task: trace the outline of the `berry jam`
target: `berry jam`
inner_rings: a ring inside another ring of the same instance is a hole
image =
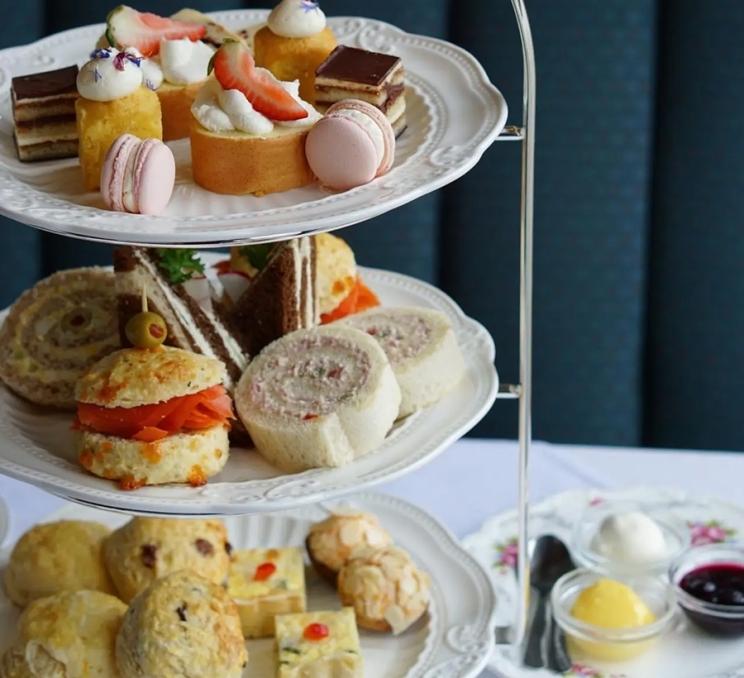
[[[729,618],[700,610],[695,610],[683,607],[690,619],[703,629],[713,634],[730,636],[744,634],[744,565],[736,563],[715,563],[696,568],[685,575],[679,582],[680,588],[693,597],[704,602],[730,608],[731,614],[738,615],[738,618]]]

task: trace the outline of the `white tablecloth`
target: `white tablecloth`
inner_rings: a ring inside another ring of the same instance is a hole
[[[739,503],[743,502],[744,454],[553,445],[539,442],[533,445],[531,460],[531,497],[533,502],[562,491],[581,488],[617,488],[636,485],[660,485],[674,487]],[[477,530],[486,518],[514,507],[516,503],[517,444],[513,441],[463,440],[455,444],[429,465],[410,475],[381,486],[376,489],[398,495],[428,510],[460,537]],[[8,541],[15,540],[24,531],[63,505],[63,501],[25,484],[0,476],[0,495],[10,507],[11,529]]]

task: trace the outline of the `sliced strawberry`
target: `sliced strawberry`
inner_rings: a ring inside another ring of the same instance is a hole
[[[215,76],[225,90],[233,89],[241,91],[256,110],[272,120],[281,121],[301,120],[308,116],[308,112],[273,78],[257,70],[253,58],[247,48],[240,43],[232,41],[226,43],[217,50],[212,62]]]
[[[204,37],[206,33],[205,25],[184,22],[162,17],[152,13],[143,13],[125,5],[120,5],[111,11],[107,18],[106,38],[111,45],[120,49],[131,47],[138,49],[145,57],[151,57],[159,53],[161,39],[175,40],[184,38],[195,41]]]

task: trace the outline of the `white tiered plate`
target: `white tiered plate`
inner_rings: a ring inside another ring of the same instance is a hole
[[[410,552],[414,560],[430,574],[432,581],[432,601],[429,614],[399,637],[361,631],[361,642],[367,676],[391,678],[469,678],[477,676],[484,667],[493,646],[493,616],[496,602],[494,592],[487,575],[479,564],[465,552],[452,535],[432,517],[417,507],[388,495],[368,493],[355,496],[351,503],[378,516],[398,544]],[[310,524],[328,515],[317,506],[297,512],[280,515],[258,515],[226,519],[231,541],[235,548],[302,546]],[[272,640],[248,641],[250,661],[244,676],[271,676],[276,672]],[[308,569],[308,609],[334,609],[340,606],[334,590]],[[68,506],[48,519],[95,520],[115,528],[127,521],[127,517],[91,509]],[[18,611],[0,591],[0,653],[14,640]],[[0,560],[0,568],[6,563],[7,553]]]
[[[130,492],[120,491],[112,482],[89,475],[77,463],[70,423],[73,415],[34,407],[0,385],[0,472],[31,483],[55,494],[101,507],[132,512],[194,515],[217,514],[237,514],[285,509],[334,497],[402,475],[426,463],[469,430],[490,410],[498,390],[498,378],[494,364],[495,350],[492,339],[483,326],[471,319],[444,293],[432,286],[404,275],[362,267],[361,274],[385,306],[418,306],[435,308],[446,314],[450,320],[466,362],[467,374],[461,383],[438,403],[399,422],[380,448],[342,468],[314,470],[292,475],[282,475],[254,451],[233,448],[226,468],[203,488],[193,488],[183,485],[149,487]]]
[[[530,509],[530,537],[537,537],[543,534],[553,534],[570,544],[573,527],[587,507],[607,500],[634,501],[688,525],[692,544],[699,544],[744,539],[744,509],[715,499],[692,496],[685,491],[656,487],[640,487],[617,491],[571,491],[551,497]],[[704,634],[690,625],[680,611],[673,627],[661,641],[638,659],[621,663],[605,663],[578,658],[572,670],[562,676],[569,678],[744,678],[744,644],[741,640],[719,639]],[[498,597],[496,624],[509,625],[514,618],[518,593],[512,567],[514,561],[517,530],[517,514],[512,511],[489,519],[477,533],[466,538],[463,543],[467,550],[491,573]],[[545,670],[526,669],[518,664],[510,647],[499,647],[494,652],[488,666],[498,675],[507,678],[555,678],[558,674]]]
[[[408,34],[389,24],[365,18],[336,17],[329,21],[340,43],[400,55],[407,71],[408,130],[399,138],[395,166],[389,174],[357,189],[335,195],[323,191],[316,185],[259,198],[251,196],[223,196],[203,190],[192,182],[188,141],[172,142],[178,165],[177,186],[165,215],[156,218],[105,211],[99,193],[84,192],[77,159],[36,163],[19,163],[15,153],[9,91],[11,77],[83,62],[102,32],[102,25],[84,27],[57,34],[30,45],[0,51],[0,212],[14,219],[53,232],[100,241],[165,245],[192,244],[204,246],[286,238],[306,233],[339,228],[377,216],[448,184],[472,168],[505,126],[508,106],[475,58],[461,48],[438,39]],[[267,13],[263,9],[214,13],[216,19],[236,29],[264,22]]]

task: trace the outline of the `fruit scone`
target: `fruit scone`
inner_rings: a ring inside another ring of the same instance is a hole
[[[233,553],[227,585],[228,594],[237,604],[241,620],[243,633],[246,638],[258,638],[274,636],[274,617],[279,614],[304,612],[306,607],[304,563],[301,551],[297,548],[244,549]]]
[[[338,323],[364,331],[376,340],[384,350],[396,375],[402,396],[400,416],[405,416],[436,402],[458,384],[465,375],[465,363],[450,322],[445,315],[432,309],[405,307],[401,308],[378,308],[344,318]]]
[[[232,416],[232,401],[222,385],[225,378],[225,367],[220,361],[176,348],[157,346],[153,348],[123,349],[111,354],[93,366],[78,382],[76,393],[78,405],[75,427],[78,431],[78,448],[80,464],[94,475],[117,481],[122,489],[134,489],[146,485],[170,483],[186,483],[199,487],[223,468],[229,455],[228,433]],[[129,322],[140,326],[143,337],[163,339],[165,332],[162,319],[151,313],[142,313]]]
[[[364,664],[360,649],[359,638],[353,609],[345,608],[339,611],[321,611],[296,614],[279,615],[276,619],[276,644],[278,660],[277,678],[305,678],[316,676],[339,678],[364,678]]]
[[[145,85],[157,93],[162,111],[163,139],[170,140],[188,137],[191,120],[190,108],[199,89],[207,77],[207,68],[216,48],[228,40],[242,42],[242,38],[202,13],[192,9],[184,9],[168,18],[145,12],[141,12],[121,4],[109,13],[103,43],[121,50],[129,50],[144,57],[142,64]]]
[[[235,396],[237,410],[257,449],[269,461],[289,473],[311,468],[341,466],[378,447],[384,440],[398,414],[400,403],[400,390],[384,352],[371,336],[351,328],[331,325],[291,333],[272,343],[253,359],[240,381]]]
[[[277,79],[267,70],[257,67],[248,49],[242,43],[228,42],[217,50],[212,61],[214,77],[209,79],[199,92],[192,107],[191,152],[193,176],[196,183],[206,189],[217,193],[262,195],[301,187],[314,181],[305,154],[305,140],[309,129],[321,117],[310,104],[300,99],[298,82],[284,82]]]

